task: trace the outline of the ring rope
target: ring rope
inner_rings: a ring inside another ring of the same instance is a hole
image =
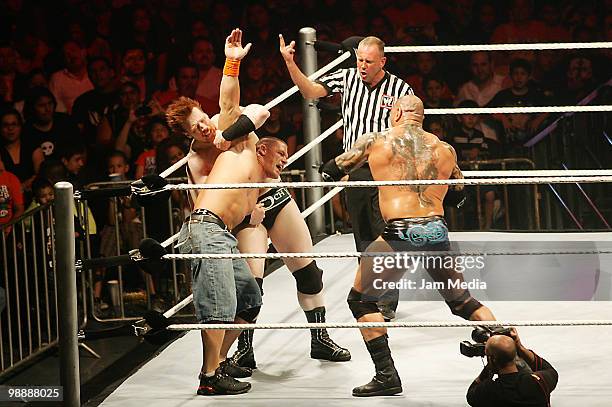
[[[612,42],[562,42],[560,43],[524,43],[502,44],[479,44],[457,45],[412,46],[385,46],[384,51],[390,53],[415,52],[462,52],[485,51],[503,51],[526,50],[554,50],[577,49],[599,49],[612,48]]]
[[[285,168],[293,163],[308,152],[314,147],[332,134],[343,125],[343,120],[339,120],[322,133],[317,137],[290,156],[287,161]]]
[[[581,112],[605,112],[612,111],[612,105],[599,105],[577,106],[535,106],[503,107],[479,108],[435,108],[425,109],[425,114],[430,115],[441,115],[452,114],[456,115],[469,114],[504,114],[527,113],[558,113]]]
[[[252,324],[176,324],[170,325],[165,329],[176,331],[199,330],[207,329],[224,330],[245,330],[264,329],[268,330],[275,329],[325,329],[338,328],[342,329],[349,328],[457,328],[482,326],[495,327],[501,326],[546,327],[589,326],[612,326],[612,320],[534,320],[530,321],[464,321],[460,322],[428,321],[415,322],[409,321],[385,322],[351,322],[343,323],[337,322],[315,323],[284,323]]]
[[[455,256],[459,255],[466,256],[513,256],[518,255],[522,256],[545,255],[608,255],[612,254],[612,250],[603,250],[596,249],[592,250],[546,251],[433,251],[426,252],[422,251],[382,252],[347,252],[299,253],[227,253],[167,254],[161,257],[162,259],[173,260],[220,259],[266,259],[309,258],[317,259],[336,258],[364,258],[384,256],[389,256],[394,257],[400,255],[419,257],[424,256]]]
[[[236,189],[283,188],[351,187],[365,188],[370,187],[381,187],[404,186],[416,185],[420,186],[439,185],[505,185],[514,184],[518,185],[529,184],[576,183],[603,183],[612,182],[612,176],[594,177],[588,177],[582,176],[578,177],[564,176],[557,177],[535,177],[509,178],[443,179],[421,180],[374,181],[349,181],[327,182],[303,182],[239,183],[217,184],[171,184],[167,185],[162,189],[144,193],[142,195],[149,195],[158,193],[164,190],[189,190],[193,189],[198,190],[211,189],[215,190]]]

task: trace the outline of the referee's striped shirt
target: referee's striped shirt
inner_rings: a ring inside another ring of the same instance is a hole
[[[342,92],[342,110],[344,134],[343,145],[345,151],[350,149],[358,137],[363,134],[376,131],[381,131],[390,127],[390,114],[392,106],[398,98],[410,94],[414,94],[412,88],[404,81],[392,74],[385,72],[385,76],[375,87],[371,88],[363,82],[356,67],[338,70],[320,78],[316,81],[321,84],[327,89],[328,94]]]

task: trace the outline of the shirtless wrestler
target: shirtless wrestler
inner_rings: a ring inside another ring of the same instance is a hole
[[[310,233],[297,205],[286,188],[275,188],[268,190],[258,197],[258,202],[265,210],[265,217],[259,225],[253,225],[248,216],[234,231],[238,241],[239,250],[244,253],[265,253],[268,249],[268,236],[277,251],[292,253],[309,253],[314,250]],[[323,287],[322,272],[312,258],[287,258],[282,259],[296,281],[297,296],[298,302],[305,314],[308,322],[313,323],[325,322],[326,307],[322,291]],[[348,361],[351,357],[350,351],[336,344],[330,337],[326,329],[311,329],[311,349],[310,354],[311,358],[333,361]],[[279,139],[266,137],[258,141],[257,150],[264,157],[263,164],[270,166],[277,165],[280,172],[287,161],[287,145]],[[256,367],[253,350],[253,329],[241,333],[238,343],[238,348],[232,357],[239,365],[252,368]],[[263,284],[265,259],[246,259],[258,283]]]
[[[239,62],[248,52],[249,46],[241,47],[241,32],[235,29],[226,40],[226,55],[228,59],[220,87],[220,103],[219,129],[226,129],[220,134],[217,127],[203,111],[197,102],[187,98],[181,98],[167,109],[168,122],[174,129],[194,138],[194,144],[214,142],[227,150],[219,153],[206,179],[195,181],[206,183],[236,183],[257,182],[276,177],[278,173],[266,173],[264,167],[259,165],[256,152],[257,137],[251,132],[264,123],[270,113],[262,106],[254,105],[248,106],[242,111],[237,109],[239,98],[238,69]],[[261,305],[261,292],[245,261],[241,259],[203,259],[191,261],[193,301],[199,323],[230,322],[247,323],[255,321]],[[259,190],[249,189],[209,190],[199,191],[191,216],[184,223],[179,234],[177,246],[182,253],[238,253],[237,241],[230,231],[254,210]],[[229,361],[221,359],[238,335],[240,331],[206,330],[202,331],[203,358],[198,395],[240,394],[250,390],[250,383],[241,382],[228,375]]]
[[[417,96],[409,95],[399,99],[391,110],[391,129],[362,135],[350,150],[324,164],[321,169],[324,179],[338,180],[368,160],[375,181],[464,178],[456,163],[456,156],[453,148],[422,128],[424,113],[422,101]],[[366,250],[374,252],[418,251],[448,251],[450,247],[442,203],[448,190],[446,185],[429,186],[378,187],[381,212],[386,224],[384,231]],[[361,332],[375,366],[376,374],[369,383],[353,389],[353,396],[375,396],[396,394],[402,392],[401,380],[395,368],[388,344],[386,328],[363,328]],[[347,300],[349,307],[358,322],[384,322],[376,304],[377,297],[372,290],[371,282],[373,258],[364,258],[359,266],[354,283]],[[469,320],[494,320],[494,316],[488,308],[473,298],[467,289],[447,288],[439,291],[453,314]],[[463,275],[451,268],[444,268],[441,262],[434,262],[434,266],[426,270],[435,281],[463,280]]]

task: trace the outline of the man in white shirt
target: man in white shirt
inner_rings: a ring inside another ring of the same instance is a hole
[[[86,58],[86,50],[74,41],[70,40],[63,43],[63,52],[65,68],[52,74],[49,83],[49,88],[55,97],[57,102],[57,107],[56,111],[71,113],[73,104],[77,97],[86,92],[93,89],[93,85],[89,79],[87,71]]]
[[[457,95],[455,102],[455,106],[465,100],[473,100],[481,107],[486,106],[490,101],[499,91],[503,89],[504,76],[494,74],[493,65],[491,56],[488,52],[478,51],[471,54],[470,67],[472,74],[472,79],[461,86]]]

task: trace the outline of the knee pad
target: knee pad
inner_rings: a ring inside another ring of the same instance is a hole
[[[322,275],[323,271],[317,267],[316,263],[314,260],[306,266],[292,273],[292,274],[296,281],[297,290],[301,293],[312,295],[317,294],[322,291],[323,286]]]
[[[255,323],[260,311],[261,306],[256,306],[258,307],[253,307],[239,312],[236,316],[250,323]]]
[[[363,316],[369,314],[376,313],[380,312],[376,301],[370,301],[364,300],[363,295],[359,292],[352,288],[347,298],[347,302],[352,313],[355,319],[358,319]]]
[[[465,291],[458,299],[446,302],[450,309],[453,314],[461,317],[466,320],[469,320],[474,311],[482,307],[481,303],[470,295],[469,291]]]

